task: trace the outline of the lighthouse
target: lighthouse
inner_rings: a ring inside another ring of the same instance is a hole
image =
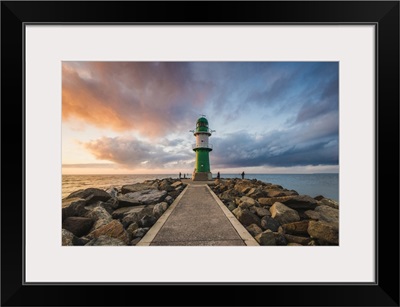
[[[209,153],[212,149],[212,145],[209,142],[209,137],[211,136],[211,132],[215,132],[214,130],[210,130],[208,126],[208,121],[205,117],[205,115],[201,115],[198,119],[196,123],[196,129],[190,131],[193,132],[196,139],[196,143],[192,145],[192,149],[196,154],[195,168],[192,177],[192,181],[201,181],[212,180],[212,174],[210,170]]]

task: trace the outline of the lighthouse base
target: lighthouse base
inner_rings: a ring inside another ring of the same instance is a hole
[[[194,172],[192,175],[192,180],[195,181],[205,181],[212,180],[212,173],[210,172]]]

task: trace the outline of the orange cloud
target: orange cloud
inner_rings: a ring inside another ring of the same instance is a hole
[[[78,119],[90,125],[102,128],[107,128],[118,131],[136,130],[148,137],[158,137],[177,130],[181,127],[191,127],[193,118],[193,107],[198,108],[202,106],[208,95],[209,88],[206,84],[193,82],[189,65],[185,63],[102,62],[63,62],[62,77],[62,117],[64,121],[74,118]]]

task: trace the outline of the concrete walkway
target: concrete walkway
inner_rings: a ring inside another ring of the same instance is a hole
[[[189,184],[157,222],[142,239],[136,246],[232,246],[259,245],[254,239],[226,207],[209,187],[204,183],[195,182]]]

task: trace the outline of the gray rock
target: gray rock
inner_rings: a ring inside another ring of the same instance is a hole
[[[317,207],[313,210],[319,214],[319,220],[325,221],[331,223],[338,223],[339,219],[339,210],[326,205],[321,205]]]
[[[236,204],[234,202],[230,201],[229,203],[228,201],[228,208],[231,212],[232,211],[237,208]]]
[[[153,213],[154,217],[158,219],[158,218],[162,216],[162,215],[168,208],[168,203],[166,202],[163,202],[156,204],[153,209]]]
[[[133,236],[133,232],[139,228],[139,227],[138,223],[134,222],[133,224],[132,222],[126,230],[128,234],[130,240],[132,240]]]
[[[284,235],[282,233],[274,232],[273,232],[275,239],[276,245],[282,246],[286,246],[288,244],[286,239]]]
[[[300,220],[300,216],[299,216],[298,212],[288,207],[281,203],[277,202],[270,208],[270,210],[272,218],[276,219],[279,223],[283,225],[284,224],[295,222]]]
[[[135,230],[132,233],[132,238],[141,238],[146,234],[149,229],[150,228],[139,228]]]
[[[246,227],[246,228],[249,233],[254,237],[263,232],[263,231],[260,227],[255,224],[252,224]]]
[[[118,189],[114,187],[111,187],[106,190],[106,191],[112,198],[116,198],[118,195]]]
[[[90,230],[93,224],[93,220],[89,218],[83,217],[67,217],[62,224],[62,228],[67,230],[74,234],[75,236],[80,237],[87,234]]]
[[[254,213],[258,215],[261,219],[262,218],[265,216],[271,216],[271,214],[269,210],[268,209],[254,206],[251,208],[255,211]]]
[[[250,197],[244,196],[239,199],[238,206],[243,209],[247,209],[251,207],[256,205],[256,201]]]
[[[167,191],[161,191],[153,189],[147,189],[149,190],[144,190],[132,193],[128,193],[123,195],[118,198],[120,207],[128,206],[132,206],[154,204],[160,202],[161,202],[165,199],[167,195]]]
[[[252,224],[256,224],[257,226],[261,226],[261,221],[259,217],[247,209],[241,209],[239,206],[238,208],[232,211],[235,215],[238,220],[245,226],[248,226]]]
[[[338,227],[336,224],[323,221],[310,221],[309,223],[308,232],[312,239],[318,239],[318,242],[322,245],[338,245],[339,243],[339,236]]]
[[[317,201],[313,198],[307,195],[299,195],[295,196],[291,196],[289,199],[279,201],[288,207],[297,210],[311,210],[315,209],[317,205]]]
[[[304,212],[305,216],[309,218],[310,219],[315,220],[319,220],[320,218],[320,214],[314,210],[308,210]]]
[[[70,194],[67,198],[76,198],[76,197],[84,199],[88,202],[86,203],[91,203],[99,201],[104,201],[104,202],[111,198],[111,195],[106,192],[103,190],[95,188],[87,188],[89,189],[81,190],[77,191]]]
[[[150,215],[144,215],[140,220],[138,224],[143,228],[148,228],[154,225],[157,220],[154,216]]]
[[[107,224],[112,221],[112,217],[107,210],[102,207],[98,206],[100,207],[96,207],[92,210],[86,215],[89,219],[90,218],[95,221],[92,227],[91,231],[95,230]]]
[[[263,246],[267,246],[276,245],[275,237],[273,232],[271,230],[267,230],[257,235],[255,238],[259,244]]]
[[[276,220],[268,216],[266,216],[261,219],[261,226],[264,230],[268,230],[268,229],[274,232],[277,232],[280,226],[280,223]]]
[[[62,246],[73,246],[74,244],[73,245],[74,238],[76,238],[74,234],[71,232],[65,229],[62,229]]]
[[[85,208],[86,204],[86,200],[79,198],[71,198],[69,199],[63,199],[62,204],[62,221],[69,217],[78,216],[84,217],[87,213],[89,211]]]
[[[142,206],[139,206],[123,207],[116,210],[112,213],[112,218],[122,220],[125,216],[130,215],[136,213],[136,214],[142,211],[145,207],[144,205],[140,205]]]
[[[268,194],[267,195],[272,198],[273,197],[278,197],[287,196],[287,195],[284,191],[280,190],[275,190],[269,189],[267,190]]]
[[[122,194],[124,194],[136,192],[149,189],[151,188],[151,182],[146,182],[148,183],[137,183],[129,185],[126,185],[122,186],[121,191]]]
[[[167,202],[169,206],[170,205],[173,203],[174,199],[175,198],[173,198],[169,195],[167,195],[165,199],[165,202]]]
[[[184,185],[181,181],[177,181],[173,183],[172,182],[171,187],[176,188],[180,186],[184,186]]]
[[[119,239],[107,236],[108,235],[103,235],[96,238],[95,238],[88,242],[85,246],[125,246],[126,244],[122,241]]]
[[[169,181],[164,179],[165,180],[162,180],[159,186],[159,189],[162,190],[169,192],[170,191],[174,191],[176,187],[172,187],[170,182]]]
[[[321,204],[324,205],[331,207],[335,209],[339,209],[339,203],[334,200],[328,198],[324,198],[320,200]]]

